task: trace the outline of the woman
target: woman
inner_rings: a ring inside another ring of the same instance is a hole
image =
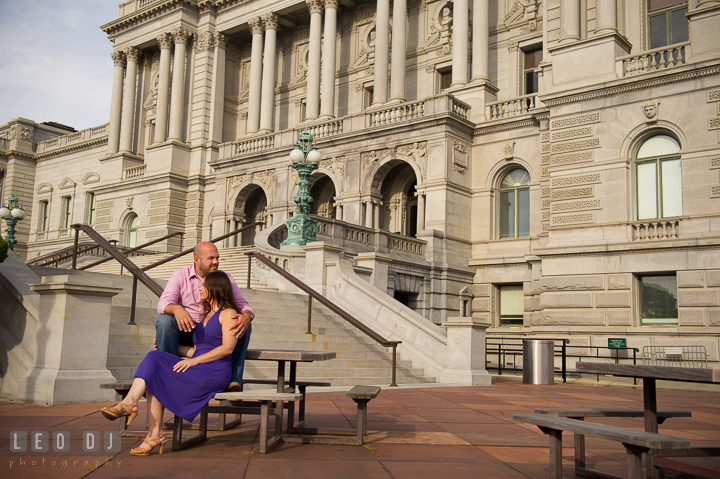
[[[137,416],[137,403],[141,396],[146,395],[149,414],[149,432],[141,446],[130,451],[131,455],[146,456],[157,446],[161,455],[167,439],[162,431],[162,419],[165,407],[188,422],[192,421],[214,395],[225,390],[231,380],[231,355],[238,340],[229,332],[238,322],[230,317],[237,315],[230,281],[224,272],[211,272],[206,275],[198,291],[205,306],[205,316],[194,330],[194,347],[180,346],[179,354],[189,358],[179,361],[177,356],[161,351],[150,351],[139,366],[130,390],[125,400],[110,408],[102,408],[101,412],[106,419],[114,420],[121,417],[129,417],[128,424]]]

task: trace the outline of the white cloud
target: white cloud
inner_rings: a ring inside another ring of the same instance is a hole
[[[115,19],[118,13],[117,2],[110,0],[0,0],[0,43],[2,50],[0,57],[0,124],[16,117],[23,117],[37,122],[54,121],[74,127],[79,130],[108,122],[113,66],[111,58],[112,44],[98,27]]]

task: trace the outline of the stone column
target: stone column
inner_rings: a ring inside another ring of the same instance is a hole
[[[425,229],[424,218],[425,220],[425,195],[418,192],[417,196],[418,200],[417,221],[417,231],[421,231]]]
[[[38,346],[32,367],[18,381],[18,399],[34,404],[53,405],[113,401],[114,391],[99,389],[100,384],[116,382],[115,378],[106,368],[112,296],[119,294],[123,289],[98,285],[96,279],[67,274],[54,276],[43,276],[41,284],[33,284],[28,287],[39,295],[36,341]]]
[[[173,38],[175,43],[170,110],[169,133],[169,139],[174,140],[182,141],[183,105],[184,101],[185,81],[186,53],[187,43],[190,33],[182,29],[179,29],[173,32]]]
[[[379,229],[379,221],[380,203],[378,202],[373,202],[373,222],[372,224],[374,229]]]
[[[372,228],[373,222],[373,208],[372,201],[366,201],[365,204],[365,227]]]
[[[126,61],[124,53],[120,51],[116,51],[111,54],[114,64],[114,69],[110,118],[108,133],[108,154],[112,154],[117,153],[119,148],[121,121],[123,93],[123,83]]]
[[[324,0],[325,9],[324,40],[322,59],[322,88],[320,118],[325,119],[334,118],[335,104],[336,49],[337,23],[337,0]]]
[[[405,102],[405,96],[406,58],[406,23],[407,11],[406,0],[394,0],[393,9],[392,55],[391,66],[391,87],[390,92],[391,96],[390,101]]]
[[[260,116],[260,131],[264,133],[268,133],[273,131],[273,115],[275,84],[276,46],[278,20],[278,16],[274,13],[267,13],[262,19],[265,30],[264,55],[262,77],[261,107]]]
[[[474,0],[473,7],[472,63],[472,81],[481,80],[489,80],[489,60],[488,56],[489,48],[489,0]]]
[[[221,33],[215,33],[213,38],[215,49],[213,63],[214,70],[212,78],[211,95],[211,108],[209,129],[210,131],[210,141],[216,143],[221,143],[222,139],[224,108],[225,72],[226,62],[226,46],[228,41],[226,36]]]
[[[343,206],[340,204],[337,203],[335,204],[336,208],[335,219],[340,220],[344,219],[343,218]]]
[[[469,40],[469,7],[468,0],[455,0],[453,8],[453,23],[452,72],[452,82],[451,86],[462,85],[468,83],[468,62]]]
[[[376,25],[376,40],[375,51],[374,74],[373,101],[373,105],[381,105],[387,102],[388,96],[388,74],[389,52],[389,37],[390,33],[389,28],[389,0],[378,0],[377,4]]]
[[[580,0],[560,0],[560,42],[570,42],[580,39]]]
[[[321,30],[322,14],[323,7],[320,0],[306,0],[311,15],[310,26],[309,51],[308,61],[307,82],[306,120],[316,120],[319,116],[320,91],[321,50],[322,34]]]
[[[168,109],[170,89],[170,50],[172,46],[172,35],[165,33],[156,38],[160,47],[160,56],[158,78],[158,88],[154,140],[155,143],[163,143],[167,138],[168,114]]]
[[[264,30],[261,17],[257,17],[248,21],[252,34],[251,64],[250,69],[249,103],[248,108],[247,133],[254,133],[258,131],[260,127],[260,113],[261,87],[263,64],[263,36]]]
[[[596,25],[595,34],[609,33],[613,33],[617,32],[617,7],[616,0],[596,0]]]
[[[491,377],[486,370],[485,357],[485,330],[490,325],[470,317],[448,317],[446,322],[441,323],[447,328],[447,346],[446,369],[442,371],[440,379],[442,383],[469,385],[491,385]]]
[[[134,47],[130,47],[125,53],[127,60],[127,64],[123,97],[121,131],[119,149],[123,152],[132,152],[132,145],[134,129],[135,112],[137,64],[141,54],[139,50]]]

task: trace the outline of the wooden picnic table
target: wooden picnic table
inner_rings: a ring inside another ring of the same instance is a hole
[[[643,391],[645,432],[658,433],[657,395],[656,386],[656,380],[663,380],[702,383],[720,384],[720,370],[696,368],[688,368],[661,366],[588,362],[578,361],[576,365],[576,371],[580,373],[602,374],[623,377],[641,378],[643,382]],[[692,448],[683,450],[665,450],[657,451],[659,457],[716,456],[720,454],[720,448]],[[686,466],[677,462],[659,460],[657,464],[663,464],[663,467],[683,468],[692,474],[700,473],[691,466]],[[652,478],[657,477],[657,471],[653,466],[656,462],[654,458],[655,454],[647,454],[647,477]]]

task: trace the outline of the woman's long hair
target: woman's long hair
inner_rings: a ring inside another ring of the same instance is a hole
[[[217,271],[208,273],[204,278],[204,285],[208,293],[208,297],[204,302],[204,314],[210,313],[212,303],[215,302],[219,308],[223,308],[236,309],[232,288],[229,278],[225,273]]]

